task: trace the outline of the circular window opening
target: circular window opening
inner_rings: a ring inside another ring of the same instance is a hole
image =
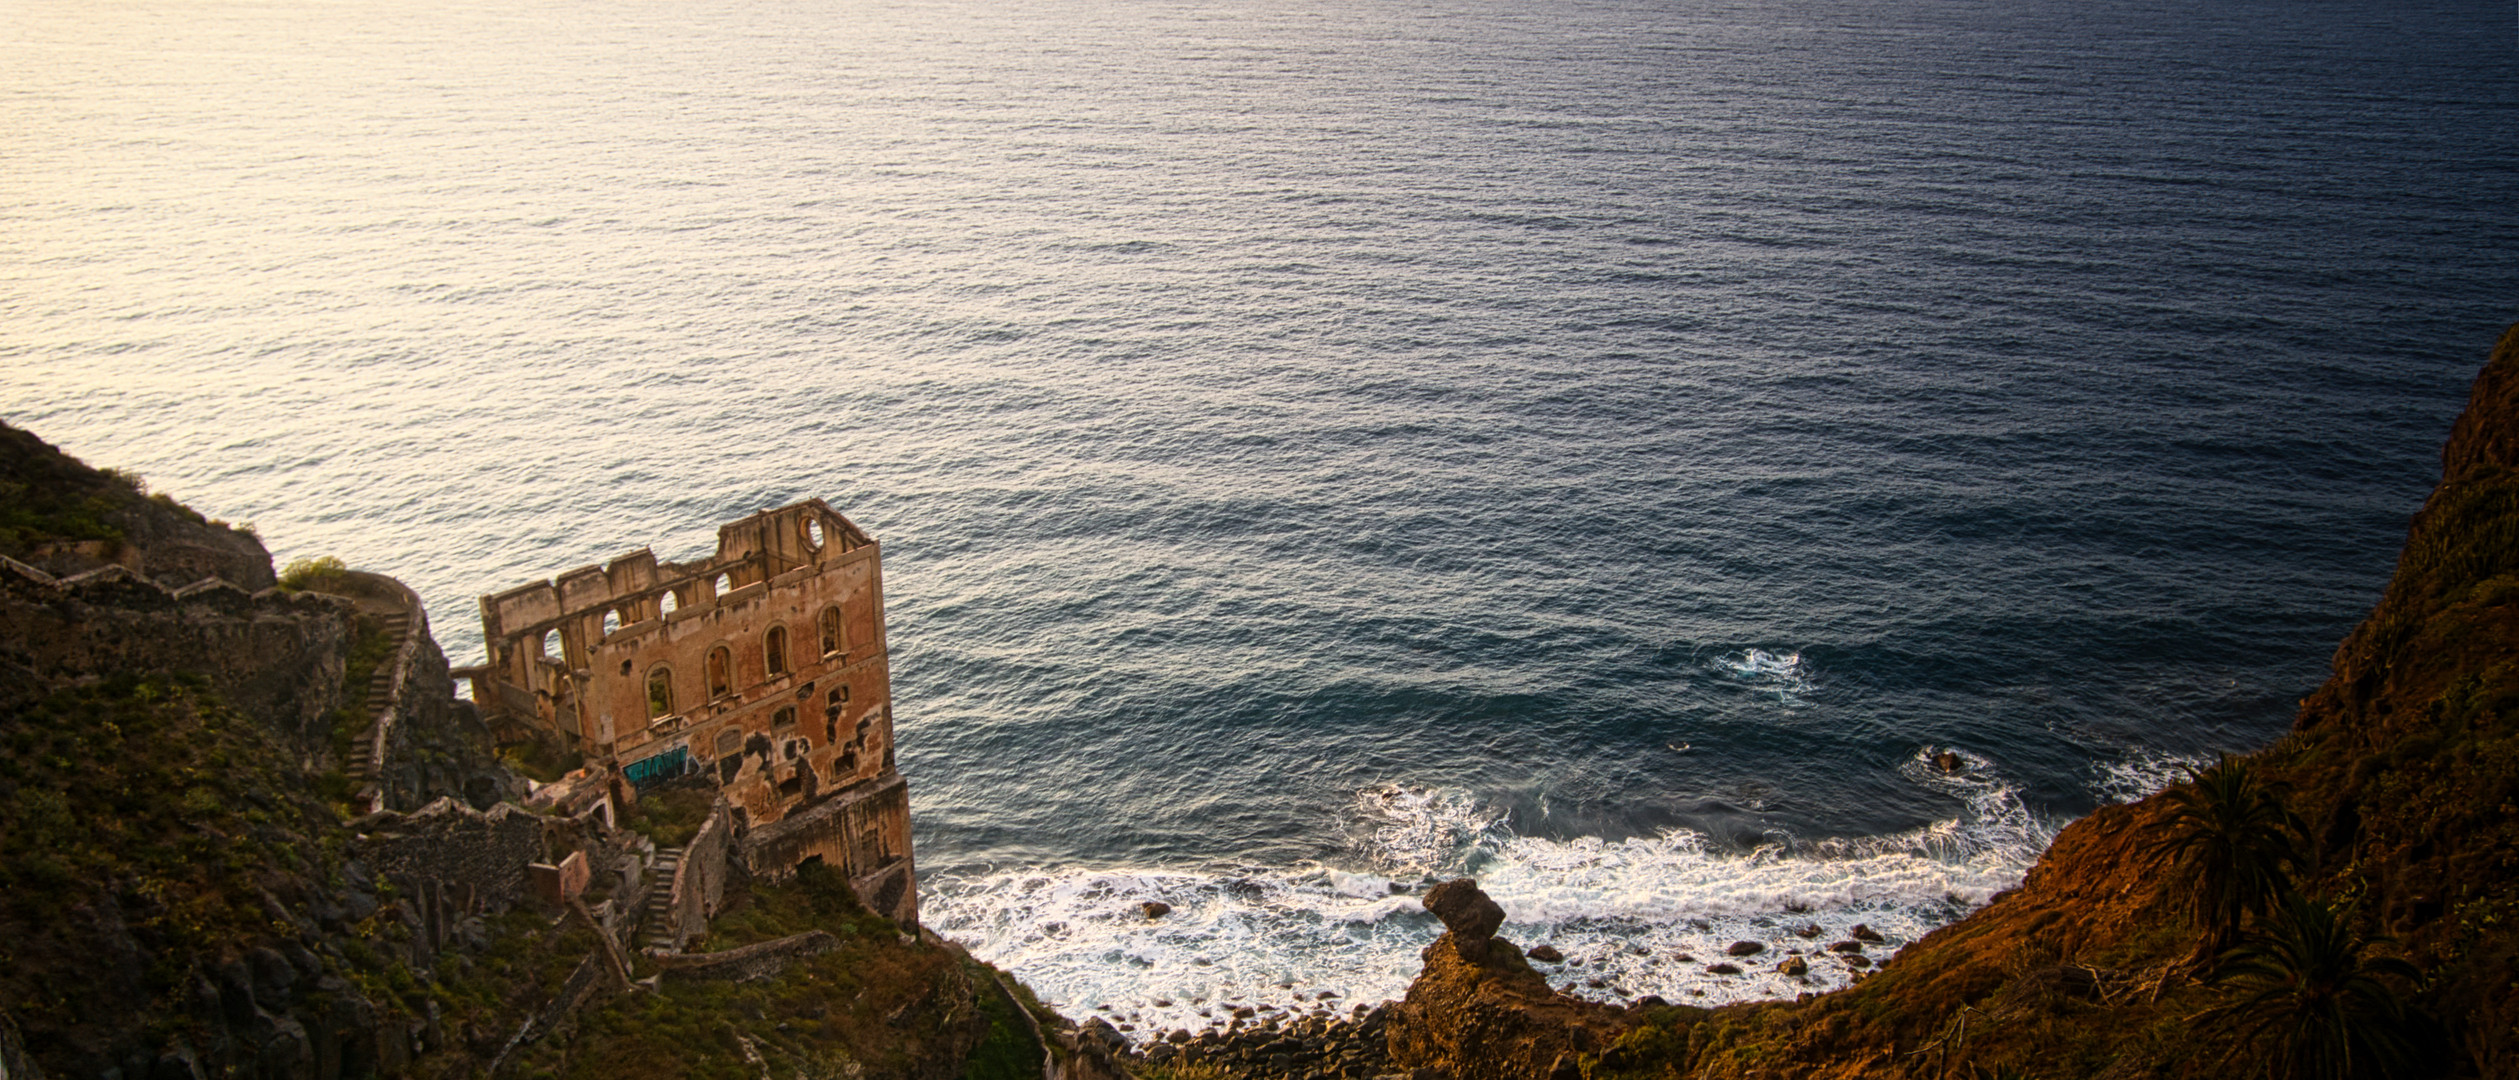
[[[818,519],[808,518],[804,523],[805,540],[811,549],[820,549],[825,543],[824,533],[822,524]]]

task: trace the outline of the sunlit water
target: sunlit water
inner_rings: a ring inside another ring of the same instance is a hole
[[[1776,951],[1834,941],[1859,921],[1905,942],[2013,884],[2064,821],[2161,784],[2181,762],[2272,737],[2381,584],[2473,367],[2519,303],[2519,114],[2508,6],[2088,2],[1096,4],[15,2],[0,8],[0,416],[264,534],[282,559],[329,552],[411,581],[458,663],[479,655],[474,596],[654,543],[669,558],[702,553],[721,519],[822,495],[884,541],[903,769],[911,778],[927,919],[1077,1012],[1108,1006],[1137,1029],[1212,1021],[1232,1004],[1337,1007],[1397,994],[1437,928],[1400,887],[1470,871],[1507,906],[1507,937],[1566,951],[1557,981],[1593,998],[1777,996],[1845,980],[1829,962],[1806,985],[1772,973]],[[1740,977],[1703,970],[1740,939],[1770,944]]]

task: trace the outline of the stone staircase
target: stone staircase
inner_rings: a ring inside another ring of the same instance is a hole
[[[672,891],[683,853],[681,848],[664,848],[657,851],[648,871],[649,881],[644,902],[639,913],[641,930],[640,944],[644,949],[671,952],[678,948],[670,918]]]
[[[371,720],[366,730],[354,740],[343,772],[353,781],[358,798],[371,811],[383,808],[382,764],[376,759],[378,744],[391,715],[393,678],[397,668],[396,661],[409,637],[412,618],[407,610],[378,615],[383,631],[393,643],[386,662],[379,664],[364,690],[360,708]]]

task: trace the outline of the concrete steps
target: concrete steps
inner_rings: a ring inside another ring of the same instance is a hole
[[[640,912],[641,946],[646,949],[673,951],[677,945],[669,919],[672,889],[683,853],[681,848],[658,849],[649,869],[649,883]]]

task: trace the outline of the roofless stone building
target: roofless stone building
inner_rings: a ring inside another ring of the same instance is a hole
[[[622,800],[688,774],[706,777],[734,808],[742,856],[752,873],[778,877],[815,858],[843,872],[869,906],[908,925],[916,921],[916,895],[905,779],[895,769],[879,544],[817,498],[721,525],[715,557],[690,563],[662,562],[648,549],[480,598],[488,663],[458,671],[471,680],[475,702],[504,740],[531,736],[580,752]]]

